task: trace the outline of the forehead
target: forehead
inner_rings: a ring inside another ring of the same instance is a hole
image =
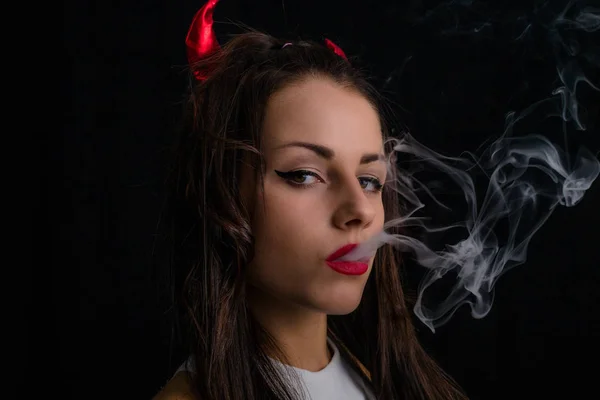
[[[377,152],[383,150],[381,127],[378,114],[369,101],[358,92],[345,88],[326,78],[311,78],[285,88],[272,95],[267,105],[263,129],[263,143],[267,152],[287,142],[296,141],[309,142],[333,148],[336,153]]]

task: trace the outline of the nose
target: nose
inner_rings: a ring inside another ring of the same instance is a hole
[[[361,186],[357,178],[354,177],[340,185],[340,189],[338,195],[340,200],[333,216],[333,223],[337,228],[346,230],[351,229],[355,229],[359,230],[368,227],[373,221],[376,215],[376,211],[372,199],[369,199],[367,194]]]

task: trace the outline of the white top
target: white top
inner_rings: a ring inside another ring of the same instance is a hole
[[[300,378],[303,385],[302,389],[307,399],[314,400],[374,400],[375,397],[358,373],[355,372],[346,360],[342,358],[338,350],[333,341],[328,338],[328,342],[334,352],[332,358],[326,367],[320,371],[314,372],[286,365],[276,360],[272,361],[282,369],[284,373],[296,373]],[[186,361],[179,368],[176,372],[183,371],[188,371],[193,372],[195,368]]]

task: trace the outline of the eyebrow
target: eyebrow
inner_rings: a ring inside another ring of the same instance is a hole
[[[276,150],[292,147],[299,147],[308,149],[314,152],[319,156],[327,160],[330,160],[334,158],[335,154],[333,150],[327,147],[320,145],[312,143],[298,141],[294,141],[282,145],[276,148]],[[377,161],[385,161],[385,156],[380,153],[367,153],[362,156],[360,160],[360,164],[368,164]]]

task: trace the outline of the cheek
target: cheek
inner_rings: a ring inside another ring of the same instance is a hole
[[[385,209],[382,202],[380,200],[377,205],[377,211],[374,223],[374,225],[378,227],[378,229],[382,229],[385,222]]]
[[[326,223],[325,208],[311,203],[311,198],[307,196],[298,196],[288,190],[269,190],[265,187],[265,198],[258,197],[256,203],[257,204],[253,226],[258,250],[274,255],[279,254],[285,254],[291,257],[300,256],[302,248],[318,243],[319,236],[326,233],[322,231]]]
[[[252,221],[252,229],[255,240],[254,257],[253,261],[249,267],[249,278],[254,285],[263,287],[268,286],[272,290],[287,292],[296,292],[300,288],[308,285],[317,275],[316,270],[322,267],[320,260],[325,257],[328,247],[323,238],[328,236],[327,220],[325,211],[326,207],[315,207],[310,196],[295,195],[291,190],[276,190],[265,187],[265,197],[257,196],[254,217]]]

